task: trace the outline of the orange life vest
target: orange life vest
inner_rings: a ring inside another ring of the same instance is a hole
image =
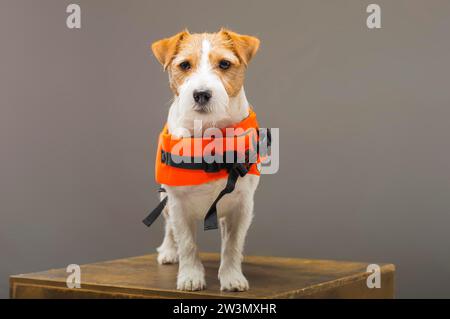
[[[259,152],[260,140],[260,132],[255,112],[250,108],[248,117],[233,126],[220,130],[220,136],[215,136],[212,132],[210,136],[196,137],[174,137],[168,132],[167,123],[159,136],[155,167],[155,178],[158,183],[171,186],[178,186],[197,185],[228,177],[226,185],[212,204],[205,217],[205,230],[217,228],[217,220],[216,207],[217,203],[224,195],[232,192],[239,177],[247,174],[260,175],[259,169],[261,160]],[[143,222],[149,227],[163,210],[167,202],[167,195]],[[270,130],[266,131],[267,145],[270,145]],[[162,187],[160,191],[166,191]]]
[[[199,185],[219,179],[228,177],[228,169],[232,163],[226,163],[226,154],[235,153],[234,162],[238,158],[245,158],[243,152],[256,153],[256,146],[259,140],[258,135],[259,128],[255,112],[250,109],[249,116],[239,123],[231,127],[227,128],[221,129],[222,134],[221,137],[196,137],[180,138],[172,136],[169,132],[166,124],[159,136],[158,146],[155,165],[155,178],[157,183],[172,186]],[[258,168],[260,161],[259,154],[256,154],[256,159],[252,162],[256,164],[249,167],[248,174],[260,175]],[[223,158],[222,162],[215,162],[209,163],[205,162],[204,156],[206,152],[209,154],[214,154],[214,159]],[[240,135],[234,134],[230,136],[231,131]],[[173,149],[177,150],[174,155]]]

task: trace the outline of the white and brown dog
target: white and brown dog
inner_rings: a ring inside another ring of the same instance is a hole
[[[239,122],[249,116],[249,105],[243,87],[245,72],[249,62],[258,50],[259,40],[254,37],[235,33],[225,29],[215,33],[190,34],[187,30],[168,38],[153,43],[152,48],[154,54],[169,75],[170,87],[174,94],[174,99],[169,111],[167,123],[168,130],[173,135],[182,134],[187,130],[192,134],[194,130],[194,120],[201,120],[203,129],[210,127],[224,128]],[[208,208],[226,184],[226,178],[212,182],[194,186],[172,186],[163,185],[167,192],[168,200],[164,213],[166,222],[164,239],[158,250],[158,263],[166,264],[179,262],[177,289],[192,291],[204,289],[206,285],[204,268],[200,260],[195,240],[196,220],[203,219]],[[218,215],[222,238],[221,261],[218,275],[222,291],[245,291],[250,287],[242,272],[241,266],[245,238],[253,216],[253,197],[259,181],[259,176],[249,174],[239,180],[233,193],[223,198],[218,204]]]

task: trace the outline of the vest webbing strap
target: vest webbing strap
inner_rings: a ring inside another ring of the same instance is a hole
[[[214,161],[209,163],[204,160],[204,158],[198,158],[185,156],[175,155],[165,151],[161,149],[161,162],[172,167],[186,169],[199,170],[203,170],[207,173],[213,173],[218,172],[223,169],[228,169],[226,170],[232,169],[233,163],[226,163],[227,158],[231,158],[235,162],[238,158],[238,154],[235,152],[229,152],[225,153],[222,157],[223,162],[216,162]]]
[[[148,227],[157,219],[163,210],[167,203],[168,197],[167,195],[158,205],[142,222]],[[165,192],[167,191],[163,188],[161,186],[158,190],[158,192]]]
[[[224,189],[220,192],[218,196],[214,201],[207,213],[204,220],[204,230],[218,229],[217,210],[217,204],[220,199],[226,194],[230,193],[234,190],[237,180],[240,175],[236,168],[232,168],[229,173],[227,183]]]

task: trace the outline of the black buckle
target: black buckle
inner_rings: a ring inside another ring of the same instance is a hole
[[[215,173],[220,171],[221,169],[220,163],[214,162],[211,163],[203,162],[203,170],[207,173]]]
[[[167,156],[168,157],[165,151],[161,151],[161,161],[162,163],[166,163],[167,159],[168,160]]]
[[[234,168],[238,173],[241,176],[239,177],[243,177],[247,174],[249,170],[248,164],[238,163]]]

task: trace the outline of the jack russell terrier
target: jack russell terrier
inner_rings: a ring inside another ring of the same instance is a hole
[[[189,291],[203,290],[206,286],[204,268],[201,262],[195,240],[196,220],[205,218],[205,212],[214,213],[216,203],[222,242],[220,267],[218,274],[222,291],[244,291],[249,289],[249,284],[242,272],[243,247],[247,231],[253,218],[254,194],[259,181],[259,172],[254,169],[257,165],[247,166],[233,176],[234,168],[226,165],[212,171],[196,171],[194,175],[188,172],[183,178],[182,174],[195,166],[169,167],[170,162],[164,149],[159,149],[157,156],[157,176],[159,164],[163,174],[165,169],[173,169],[169,179],[157,178],[162,185],[164,191],[161,195],[160,209],[165,217],[165,235],[162,243],[157,250],[159,264],[169,264],[179,262],[177,281],[177,289]],[[243,86],[245,73],[248,64],[259,48],[260,41],[253,36],[241,35],[226,29],[222,29],[216,33],[191,34],[186,30],[168,38],[160,40],[152,44],[152,51],[165,70],[168,71],[170,87],[174,94],[173,102],[170,107],[166,126],[159,143],[165,144],[163,139],[168,136],[175,139],[195,135],[195,121],[201,121],[202,132],[209,128],[222,129],[239,126],[246,128],[256,125],[256,117],[247,100]],[[183,179],[188,180],[192,177],[192,183],[187,182],[171,184],[168,180],[177,178],[177,171]],[[233,192],[219,201],[222,196],[232,191]],[[209,207],[214,203],[214,209]]]

